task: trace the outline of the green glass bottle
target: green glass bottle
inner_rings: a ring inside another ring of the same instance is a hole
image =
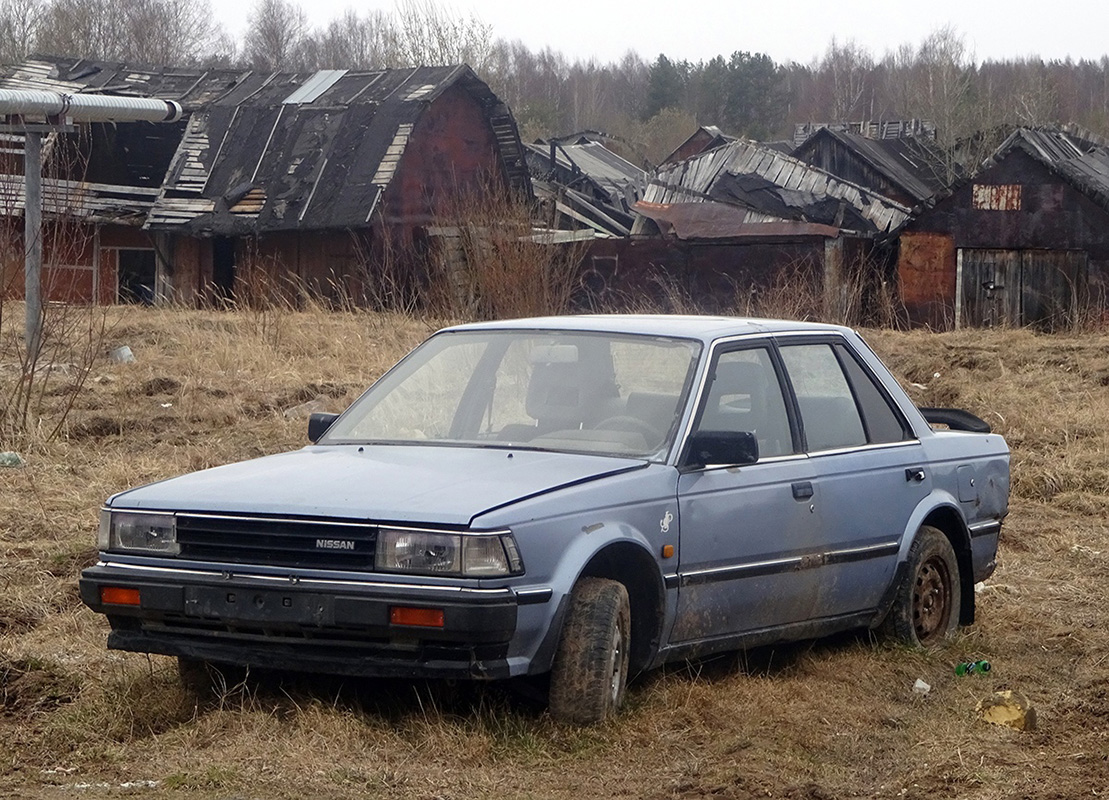
[[[975,660],[977,661],[963,662],[956,665],[954,673],[958,676],[962,676],[970,674],[979,673],[979,674],[989,672],[991,668],[990,662],[986,660]]]

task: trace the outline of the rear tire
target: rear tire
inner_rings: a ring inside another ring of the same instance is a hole
[[[552,716],[561,721],[584,725],[597,723],[615,714],[624,703],[629,665],[631,621],[630,604],[626,587],[617,581],[597,578],[582,578],[574,588],[551,674],[549,703]]]
[[[930,526],[922,526],[911,545],[907,561],[908,567],[903,581],[897,589],[893,605],[879,630],[886,637],[905,644],[926,647],[938,645],[954,634],[960,621],[961,586],[958,562],[951,543],[941,530]]]

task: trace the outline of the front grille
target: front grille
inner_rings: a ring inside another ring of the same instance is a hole
[[[180,557],[197,560],[327,569],[372,570],[374,566],[377,527],[366,524],[249,517],[179,514],[177,518],[177,538],[181,548]]]

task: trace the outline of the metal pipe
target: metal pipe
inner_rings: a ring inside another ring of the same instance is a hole
[[[67,118],[75,122],[147,121],[154,122],[172,122],[178,120],[183,112],[180,104],[172,100],[93,94],[70,94],[41,90],[24,90],[0,89],[0,115],[42,116]]]

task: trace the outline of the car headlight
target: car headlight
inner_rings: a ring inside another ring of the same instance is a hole
[[[493,577],[522,574],[523,567],[512,533],[486,534],[460,534],[389,528],[380,528],[377,536],[376,569],[391,572],[462,577]]]
[[[105,509],[101,511],[100,530],[98,540],[100,550],[141,553],[160,555],[178,555],[181,549],[176,536],[176,517],[171,513],[158,513],[118,512]]]

